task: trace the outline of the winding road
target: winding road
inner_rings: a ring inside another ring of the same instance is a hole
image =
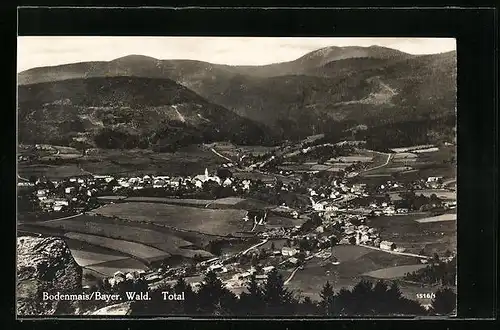
[[[401,255],[419,258],[422,259],[429,259],[432,257],[427,256],[409,253],[393,251],[391,250],[386,250],[382,249],[372,246],[361,244],[358,245],[364,247],[374,250],[376,250],[384,252],[391,254],[397,255]]]
[[[270,240],[268,239],[264,239],[266,240],[262,240],[261,242],[254,245],[250,247],[244,251],[243,250],[242,255],[244,255],[255,248],[260,246],[268,242]]]
[[[284,283],[284,285],[286,285],[291,281],[295,274],[300,268],[302,266],[299,266],[294,269],[294,270],[286,280]]]
[[[223,155],[218,152],[213,148],[210,148],[211,151],[218,156],[232,163],[233,161],[227,157]]]
[[[392,154],[388,153],[385,153],[372,150],[365,150],[367,151],[375,153],[382,155],[387,156],[385,163],[374,167],[363,170],[361,173],[366,173],[366,172],[374,170],[387,166],[392,157]]]

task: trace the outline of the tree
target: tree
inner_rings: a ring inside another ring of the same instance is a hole
[[[240,297],[240,307],[242,312],[247,313],[253,315],[258,315],[263,312],[262,306],[263,308],[263,293],[257,282],[255,273],[252,274],[248,283],[247,288],[248,294],[247,292],[243,292]]]
[[[221,280],[217,276],[213,270],[207,273],[197,295],[198,299],[198,309],[202,314],[217,315],[230,315],[235,306],[237,299],[235,295],[227,289],[226,289]]]
[[[325,285],[323,287],[321,292],[320,293],[320,297],[321,299],[319,305],[321,314],[323,315],[330,316],[334,315],[334,302],[335,298],[333,288],[329,282],[327,281]]]
[[[179,308],[179,312],[186,314],[191,314],[195,312],[197,307],[195,303],[194,304],[195,298],[195,294],[192,289],[191,285],[186,282],[184,278],[180,277],[177,281],[173,288],[173,291],[178,294],[184,293],[185,300],[181,304],[177,304],[182,308]]]
[[[232,172],[229,169],[225,168],[219,168],[217,171],[216,175],[221,179],[221,182],[223,182],[228,178],[232,178],[233,176]]]
[[[271,251],[275,251],[275,246],[274,242],[271,242],[271,246],[270,247]]]
[[[264,289],[264,295],[263,299],[268,313],[271,315],[281,315],[292,314],[294,313],[293,306],[295,302],[292,292],[288,290],[284,287],[284,282],[282,277],[275,268],[268,275],[266,283]]]
[[[300,306],[301,314],[309,315],[313,315],[317,314],[318,310],[317,305],[312,301],[310,297],[305,297],[301,303]]]
[[[432,302],[432,310],[435,314],[442,315],[449,315],[454,313],[456,308],[456,294],[449,288],[439,289],[435,294],[435,297]]]

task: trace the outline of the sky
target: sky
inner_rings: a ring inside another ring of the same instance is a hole
[[[348,46],[361,46],[366,47],[375,45],[393,48],[411,54],[431,54],[451,51],[456,49],[455,39],[451,38],[313,38],[291,37],[287,38],[255,37],[94,37],[18,37],[17,71],[20,72],[34,67],[49,66],[71,63],[91,61],[109,61],[123,56],[135,54],[148,56],[160,59],[185,59],[205,61],[216,64],[241,65],[261,65],[295,60],[307,53],[324,47],[333,46],[343,47]]]

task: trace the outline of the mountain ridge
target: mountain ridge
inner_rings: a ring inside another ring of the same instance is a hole
[[[106,62],[83,62],[53,67],[31,69],[20,73],[20,88],[34,85],[34,81],[53,80],[52,82],[80,79],[124,77],[171,80],[205,99],[208,103],[215,104],[260,127],[259,131],[286,139],[301,138],[310,134],[330,133],[351,122],[354,126],[361,124],[375,127],[393,123],[437,119],[455,115],[456,97],[456,51],[425,55],[412,55],[385,47],[374,46],[370,47],[326,47],[309,53],[293,61],[261,66],[232,66],[189,60],[160,60],[142,55],[129,55]]]

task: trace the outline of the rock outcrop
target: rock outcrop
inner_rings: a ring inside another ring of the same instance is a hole
[[[77,294],[82,292],[82,268],[77,264],[65,242],[59,238],[52,237],[40,238],[20,235],[17,239],[17,315],[22,316],[49,315],[70,315],[76,313],[78,302],[74,301],[43,299],[48,296],[58,294]]]

